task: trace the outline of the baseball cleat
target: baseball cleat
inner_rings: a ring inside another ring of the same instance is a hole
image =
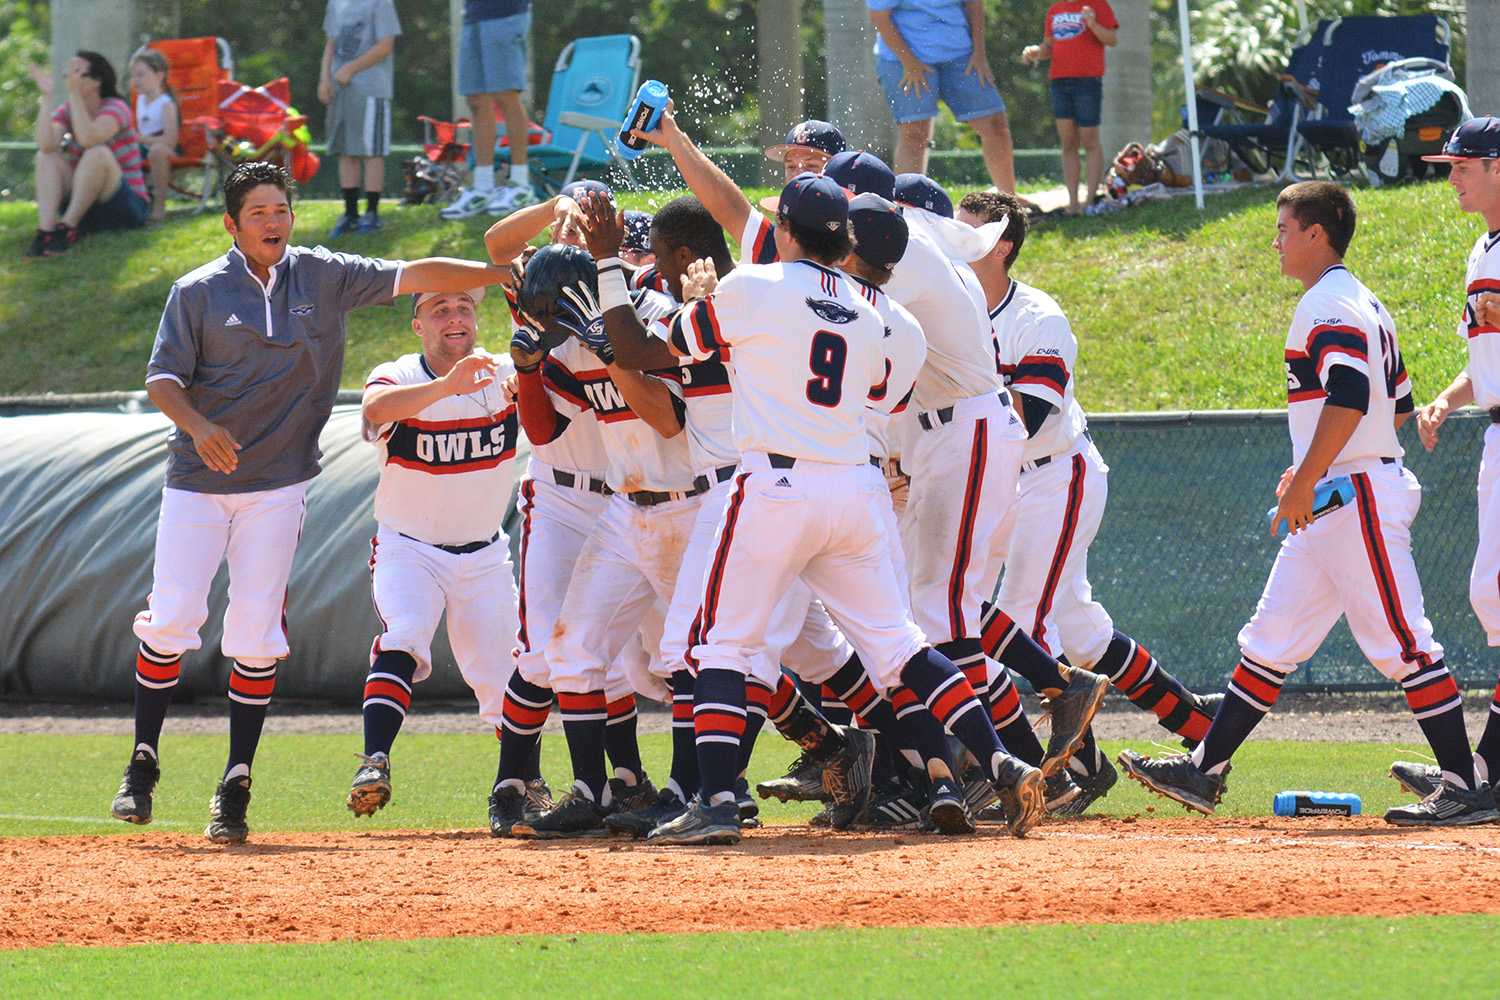
[[[511,836],[521,839],[561,839],[604,836],[606,832],[603,822],[606,812],[591,798],[575,788],[562,797],[551,810],[534,817],[526,817],[511,826]]]
[[[1061,808],[1057,814],[1067,817],[1081,816],[1093,803],[1106,796],[1111,788],[1118,782],[1118,772],[1102,753],[1097,755],[1097,768],[1090,771],[1078,756],[1070,762],[1069,772],[1073,781],[1080,790],[1080,795]]]
[[[345,804],[356,817],[371,816],[389,802],[392,792],[389,757],[384,753],[379,752],[368,756],[361,754],[362,763],[357,770]]]
[[[651,831],[647,837],[647,843],[677,846],[731,845],[739,843],[741,836],[738,804],[733,801],[713,806],[706,805],[697,797],[681,814]]]
[[[1385,813],[1385,820],[1393,825],[1458,827],[1500,822],[1500,816],[1491,787],[1488,783],[1482,783],[1474,790],[1463,789],[1444,781],[1434,792],[1417,803],[1392,808]]]
[[[211,841],[222,844],[242,844],[247,840],[249,830],[246,818],[250,796],[251,780],[247,775],[221,781],[210,803],[211,819],[205,830],[205,837]]]
[[[613,813],[604,818],[604,826],[611,834],[639,839],[644,838],[655,828],[680,816],[689,807],[671,789],[662,789],[653,803],[643,808]]]
[[[1045,817],[1045,779],[1040,769],[1028,765],[1016,758],[1008,756],[1001,761],[999,776],[996,785],[1012,837],[1022,838]]]
[[[849,727],[834,725],[830,727],[842,740],[843,746],[827,760],[823,773],[824,789],[831,803],[829,812],[832,827],[837,830],[847,829],[869,803],[872,785],[871,779],[876,750],[876,742],[873,733]]]
[[[607,812],[630,812],[649,807],[657,801],[658,791],[643,772],[638,774],[636,784],[626,784],[623,779],[615,778],[608,779],[609,799],[610,803]]]
[[[527,795],[513,786],[503,785],[493,789],[488,801],[488,811],[491,837],[506,838],[513,836],[513,827],[527,816]]]
[[[111,811],[114,818],[134,824],[143,825],[151,822],[154,789],[159,780],[160,773],[157,760],[144,748],[135,752],[125,770],[121,784],[113,801]]]
[[[823,782],[823,770],[827,755],[814,750],[803,752],[792,764],[783,777],[761,782],[756,785],[756,793],[762,798],[776,798],[781,801],[819,801],[826,798]]]
[[[921,829],[924,821],[924,812],[927,800],[926,792],[913,786],[909,786],[873,800],[852,825],[852,829],[884,832]]]
[[[826,829],[831,827],[831,820],[828,807],[825,805],[820,811],[809,818],[808,823],[809,827]]]
[[[1173,754],[1154,759],[1128,749],[1118,755],[1118,761],[1128,775],[1151,791],[1205,815],[1213,815],[1227,787],[1225,777],[1229,770],[1228,766],[1220,775],[1210,775],[1198,768],[1187,754]]]
[[[1065,768],[1068,760],[1083,744],[1085,733],[1105,699],[1110,687],[1109,677],[1074,667],[1068,685],[1059,695],[1049,700],[1049,712],[1051,719],[1051,731],[1041,769],[1045,775],[1050,776]]]
[[[747,779],[742,777],[737,780],[734,788],[742,829],[760,828],[763,824],[759,818],[759,806],[751,796]]]
[[[971,815],[978,817],[989,809],[998,800],[998,794],[993,784],[976,768],[971,768],[966,774],[962,782],[966,804]]]
[[[932,791],[926,811],[927,824],[943,835],[962,835],[975,833],[975,824],[966,804],[964,790],[955,782],[948,779],[938,779],[932,782]]]
[[[1398,761],[1390,765],[1389,774],[1407,791],[1422,800],[1434,793],[1443,783],[1441,767],[1416,762]]]
[[[539,815],[553,808],[554,802],[550,788],[544,779],[539,777],[526,782],[523,811],[525,815]]]
[[[1048,814],[1058,814],[1082,795],[1082,790],[1073,780],[1068,769],[1066,768],[1046,778],[1044,784],[1045,806]]]

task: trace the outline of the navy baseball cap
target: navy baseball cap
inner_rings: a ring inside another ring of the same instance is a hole
[[[820,151],[830,156],[840,153],[847,149],[847,142],[839,129],[831,123],[818,120],[807,120],[796,125],[788,132],[784,143],[768,147],[765,151],[766,158],[781,163],[789,149],[799,147]]]
[[[1428,162],[1450,162],[1467,159],[1500,159],[1500,117],[1493,116],[1473,117],[1458,126],[1445,144],[1440,154],[1424,155],[1422,159]]]
[[[640,252],[650,252],[649,230],[653,219],[653,214],[636,210],[627,210],[623,213],[624,229],[624,237],[621,244],[622,249]]]
[[[892,202],[873,193],[864,193],[856,196],[849,202],[848,211],[854,238],[856,255],[868,263],[890,271],[903,257],[909,238],[908,227],[900,207]]]
[[[954,210],[950,197],[939,184],[930,178],[920,173],[902,173],[895,178],[894,201],[921,208],[947,218],[954,218]]]
[[[827,176],[805,172],[796,177],[783,188],[778,205],[778,216],[800,226],[823,229],[833,233],[847,228],[849,216],[849,200],[840,186]]]
[[[885,163],[873,154],[862,150],[849,150],[833,156],[824,166],[823,175],[832,179],[852,196],[868,192],[874,193],[888,200],[893,200],[895,189],[895,175]]]
[[[614,198],[613,192],[609,185],[597,180],[589,179],[584,179],[572,182],[562,187],[559,194],[577,201],[583,194],[597,194],[602,195],[613,202]]]

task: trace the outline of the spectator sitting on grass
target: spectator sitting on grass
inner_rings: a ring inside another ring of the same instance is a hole
[[[117,90],[115,71],[106,58],[96,52],[80,51],[67,64],[64,76],[68,99],[51,112],[53,86],[50,68],[31,66],[29,71],[41,94],[33,135],[37,148],[35,174],[38,228],[26,256],[53,256],[67,251],[84,231],[139,228],[146,222],[149,202],[142,167],[142,158],[129,107]]]
[[[1103,176],[1103,153],[1100,143],[1102,80],[1105,70],[1105,47],[1116,45],[1118,22],[1107,0],[1059,0],[1050,6],[1044,19],[1043,44],[1027,46],[1022,53],[1023,61],[1031,64],[1051,59],[1050,84],[1052,106],[1061,148],[1064,181],[1068,194],[1068,215],[1091,209]],[[1081,141],[1087,156],[1087,187],[1081,210],[1077,191],[1080,172],[1078,148]]]
[[[155,49],[145,49],[132,60],[130,66],[131,85],[136,94],[135,111],[136,128],[141,140],[143,154],[149,165],[151,198],[150,221],[156,223],[163,221],[171,173],[170,158],[178,152],[179,132],[179,114],[168,80],[169,63],[165,55]]]

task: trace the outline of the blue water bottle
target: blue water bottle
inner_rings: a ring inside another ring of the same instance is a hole
[[[1356,816],[1361,814],[1361,800],[1358,794],[1314,791],[1281,791],[1274,796],[1273,811],[1276,816]]]
[[[617,148],[620,156],[627,160],[634,160],[649,144],[630,135],[632,130],[650,131],[657,127],[662,113],[669,99],[669,92],[666,85],[657,80],[647,80],[641,86],[623,122],[617,138]]]

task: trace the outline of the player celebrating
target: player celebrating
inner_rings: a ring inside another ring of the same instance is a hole
[[[377,531],[371,551],[372,595],[384,630],[374,640],[364,694],[364,756],[345,803],[356,816],[371,815],[391,799],[390,750],[410,704],[413,684],[431,675],[431,640],[446,611],[447,632],[461,673],[477,697],[481,718],[499,730],[503,696],[514,663],[508,650],[516,625],[516,593],[507,537],[500,527],[514,484],[514,460],[518,430],[515,406],[505,402],[499,385],[513,370],[510,359],[475,351],[480,288],[462,293],[413,296],[412,329],[421,339],[421,351],[378,366],[367,377],[362,407],[366,437],[378,449],[380,472],[374,503]]]
[[[1237,637],[1243,654],[1229,681],[1228,694],[1205,737],[1192,754],[1151,759],[1128,749],[1118,756],[1127,773],[1153,791],[1209,815],[1223,796],[1231,756],[1272,708],[1288,675],[1315,651],[1342,614],[1371,664],[1400,685],[1441,767],[1442,783],[1420,803],[1387,811],[1386,821],[1402,825],[1461,826],[1500,820],[1488,783],[1478,781],[1465,730],[1460,694],[1427,619],[1410,542],[1410,528],[1420,504],[1420,485],[1402,463],[1396,429],[1412,413],[1411,393],[1390,314],[1342,263],[1356,225],[1355,207],[1346,190],[1332,182],[1306,182],[1290,185],[1279,194],[1276,247],[1283,272],[1306,288],[1288,331],[1285,354],[1293,464],[1283,475],[1271,527],[1288,529],[1253,617]]]
[[[1027,234],[1027,215],[1018,198],[1002,192],[972,192],[961,201],[957,218],[973,226],[1005,220],[1006,229],[993,251],[971,265],[986,293],[998,367],[1017,401],[1028,435],[1017,500],[993,542],[1006,568],[995,603],[986,612],[983,637],[987,654],[1000,660],[1020,621],[1043,648],[1065,654],[1068,661],[1105,676],[1137,706],[1154,713],[1163,727],[1194,743],[1202,739],[1213,719],[1194,694],[1162,668],[1146,649],[1116,629],[1107,611],[1094,599],[1087,575],[1087,554],[1101,522],[1107,496],[1108,470],[1087,429],[1087,420],[1075,396],[1078,344],[1065,315],[1050,295],[1010,276]],[[1117,779],[1116,771],[1096,746],[1091,730],[1069,766],[1083,794],[1064,810],[1075,815],[1107,792]]]
[[[302,524],[308,483],[319,471],[318,438],[333,405],[342,369],[348,311],[411,292],[457,292],[499,282],[505,272],[477,263],[437,257],[403,264],[289,245],[295,218],[290,201],[291,179],[283,168],[263,161],[240,165],[226,177],[224,226],[234,240],[229,252],[177,280],[168,298],[147,370],[147,395],[178,428],[171,438],[148,607],[133,623],[137,639],[134,751],[111,810],[126,822],[149,823],[159,770],[158,742],[184,652],[199,648],[210,585],[227,552],[231,584],[221,651],[234,662],[229,681],[230,747],[226,769],[212,800],[206,836],[217,843],[240,843],[246,839],[251,766],[275,682],[277,662],[289,654],[284,616],[287,584]]]
[[[780,264],[738,267],[705,302],[703,322],[673,325],[673,349],[701,360],[729,352],[734,362],[734,430],[742,463],[720,523],[714,557],[705,578],[697,643],[690,652],[698,666],[694,711],[701,784],[700,797],[684,814],[652,831],[648,841],[669,844],[735,843],[741,832],[733,788],[745,718],[745,685],[774,606],[794,577],[804,578],[857,647],[871,656],[870,674],[882,690],[907,685],[974,753],[1011,808],[1011,832],[1023,836],[1043,814],[1042,774],[1004,752],[979,701],[960,670],[930,647],[904,607],[888,551],[893,542],[882,529],[868,456],[864,408],[886,378],[883,322],[846,276],[830,267],[849,254],[848,200],[830,178],[803,173],[782,192],[776,238]]]
[[[1456,331],[1467,343],[1469,364],[1432,403],[1417,411],[1418,431],[1427,450],[1436,447],[1440,428],[1454,409],[1472,403],[1488,411],[1490,417],[1479,474],[1478,546],[1470,577],[1470,600],[1492,647],[1500,647],[1500,118],[1489,116],[1471,119],[1456,129],[1441,153],[1423,159],[1451,163],[1450,182],[1458,195],[1461,210],[1482,215],[1488,231],[1479,236],[1468,258],[1464,305]],[[1479,780],[1493,782],[1500,777],[1500,685],[1498,681],[1487,722],[1475,753],[1475,766]],[[1424,797],[1435,791],[1442,781],[1441,768],[1420,763],[1395,762],[1390,772],[1407,790]]]

